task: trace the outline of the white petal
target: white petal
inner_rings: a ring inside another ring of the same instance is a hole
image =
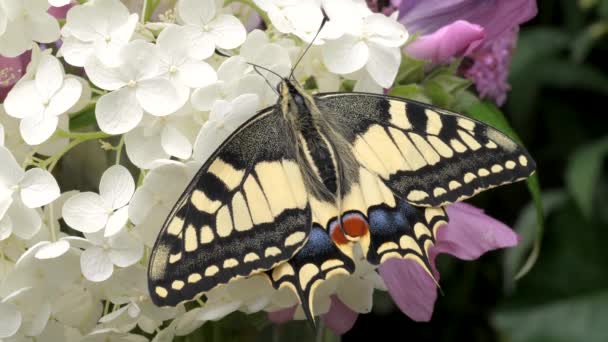
[[[243,94],[234,99],[231,103],[232,105],[232,111],[227,121],[232,129],[235,129],[241,125],[247,120],[253,116],[257,111],[259,104],[259,96],[255,94]]]
[[[134,195],[128,208],[129,217],[134,224],[141,224],[146,218],[150,212],[150,210],[154,204],[153,201],[154,193],[150,191],[147,187],[142,186],[137,189]]]
[[[6,28],[4,34],[0,35],[0,55],[7,57],[15,57],[32,48],[33,44],[27,32],[26,26],[23,20],[14,20]]]
[[[59,25],[56,19],[50,15],[45,13],[44,15],[40,16],[30,16],[27,22],[28,27],[32,40],[42,43],[51,43],[59,39],[60,35],[60,30]]]
[[[196,32],[192,31],[191,40],[191,45],[189,51],[190,57],[197,60],[201,60],[206,59],[213,55],[215,48],[214,36],[209,33],[200,31],[200,29],[196,28]]]
[[[370,75],[378,84],[384,88],[389,88],[392,84],[397,74],[401,59],[401,54],[399,48],[388,48],[374,43],[370,43],[369,56],[369,60],[367,63],[366,68]]]
[[[157,46],[143,40],[136,40],[131,42],[119,51],[119,55],[118,59],[121,63],[120,68],[124,80],[128,82],[151,78],[157,76],[159,72],[160,65],[159,50]]]
[[[39,114],[41,115],[34,115],[23,118],[20,123],[20,132],[23,139],[28,145],[38,145],[44,142],[54,134],[58,124],[58,116]]]
[[[369,59],[369,50],[367,45],[357,37],[349,35],[345,35],[336,40],[328,41],[326,43],[322,48],[323,60],[328,69],[332,72],[340,74],[345,74],[353,72],[363,67]]]
[[[131,234],[126,232],[122,232],[109,238],[109,243],[111,247],[109,254],[110,259],[112,263],[120,267],[128,267],[138,262],[143,257],[143,244]]]
[[[129,202],[135,190],[135,184],[133,178],[128,170],[123,165],[114,165],[107,169],[102,175],[99,188],[101,197],[104,199],[105,203],[115,210],[124,206]]]
[[[199,110],[204,111],[210,111],[215,101],[221,98],[222,84],[224,82],[216,82],[206,86],[195,90],[191,96],[191,100],[193,107]]]
[[[171,81],[163,78],[155,78],[138,82],[136,93],[136,96],[139,103],[144,110],[149,113],[156,116],[162,116],[170,114],[176,111],[185,104],[187,98],[183,99],[179,96],[178,91]]]
[[[188,62],[180,66],[179,69],[178,79],[187,86],[191,88],[198,88],[206,86],[213,83],[217,81],[217,75],[215,71],[211,66],[204,62]]]
[[[163,129],[161,137],[161,144],[163,148],[169,155],[182,159],[187,159],[191,156],[192,152],[192,145],[186,136],[182,134],[179,130],[172,126],[168,125]]]
[[[39,248],[36,252],[35,257],[38,259],[49,259],[56,258],[64,254],[68,251],[70,247],[70,243],[65,240],[58,240],[60,241],[50,242]]]
[[[48,204],[60,196],[60,190],[56,180],[51,173],[40,168],[33,168],[26,171],[23,179],[20,183],[21,191],[21,198],[24,204],[31,208],[36,208]]]
[[[100,282],[109,279],[113,272],[113,265],[108,254],[100,247],[93,247],[89,248],[82,252],[80,260],[81,270],[84,276],[89,280],[95,282]]]
[[[360,71],[356,73],[359,74],[358,79],[354,87],[354,91],[359,92],[365,92],[370,93],[383,94],[383,88],[379,85],[377,83],[369,74],[364,68]]]
[[[69,110],[77,103],[81,96],[83,88],[82,84],[75,78],[66,78],[63,83],[61,87],[56,94],[52,97],[50,102],[45,112],[48,115],[53,115],[57,116],[66,112]]]
[[[112,67],[106,65],[96,57],[93,57],[86,60],[84,67],[85,71],[91,82],[102,89],[109,90],[116,90],[126,85],[128,80],[126,78],[118,67]]]
[[[95,112],[97,121],[101,130],[109,134],[122,134],[128,132],[137,126],[143,117],[143,110],[137,100],[136,93],[133,89],[126,87],[104,95],[98,99]]]
[[[27,207],[19,200],[14,200],[6,214],[9,215],[13,226],[13,234],[24,240],[28,240],[38,233],[41,227],[42,223],[39,213],[35,210]]]
[[[22,318],[21,314],[17,308],[15,304],[6,302],[0,302],[0,338],[7,338],[12,336],[18,331],[20,327],[22,322]]]
[[[10,151],[5,147],[0,145],[0,165],[3,165],[0,168],[0,189],[3,187],[10,188],[18,183],[22,178],[24,174],[23,169],[19,165]]]
[[[99,231],[106,225],[108,217],[108,210],[110,209],[105,206],[103,198],[97,194],[92,192],[84,192],[75,195],[67,200],[64,205],[62,210],[62,214],[65,222],[72,228],[85,233],[91,233]]]
[[[2,241],[8,238],[12,233],[12,222],[9,216],[8,215],[0,214],[0,241]],[[2,272],[0,269],[0,274],[1,276]]]
[[[68,64],[79,67],[84,67],[85,63],[89,56],[93,55],[95,48],[93,43],[89,42],[85,42],[81,41],[74,37],[63,37],[63,43],[60,49],[60,53]]]
[[[44,99],[49,99],[58,91],[62,84],[64,76],[64,71],[59,61],[54,56],[43,54],[40,59],[35,76],[35,80],[37,89]]]
[[[373,297],[374,287],[372,282],[356,277],[350,277],[347,281],[342,284],[337,292],[338,298],[346,305],[353,310],[359,313],[368,313],[371,311],[373,303]]]
[[[188,49],[190,41],[191,29],[184,26],[170,25],[161,32],[158,37],[156,42],[162,53],[172,60],[177,60],[186,57],[188,54]]]
[[[169,158],[169,154],[165,152],[161,144],[161,137],[156,134],[150,136],[146,136],[144,127],[139,127],[125,134],[125,142],[127,155],[130,161],[138,167],[144,169],[149,169],[155,160],[167,159]]]
[[[16,118],[22,118],[34,115],[38,115],[44,111],[44,107],[34,81],[26,81],[19,83],[11,89],[6,98],[4,104],[4,108],[7,114]]]
[[[192,0],[182,0],[178,2],[177,7],[178,16],[184,23],[192,25],[201,26],[201,27],[206,24],[215,16],[216,10],[215,1],[213,0],[208,1]]]
[[[104,235],[106,237],[112,236],[116,234],[121,231],[126,224],[128,220],[128,206],[119,209],[110,215],[105,228]]]
[[[404,25],[380,13],[374,13],[364,19],[365,31],[371,32],[370,41],[388,47],[399,47],[405,43],[409,37]]]
[[[48,0],[49,4],[54,7],[61,7],[67,5],[71,3],[71,0]]]
[[[209,24],[209,26],[214,37],[215,43],[218,46],[224,49],[233,49],[244,43],[246,38],[246,30],[242,23],[235,17],[231,15],[220,15]]]
[[[228,83],[239,80],[247,70],[249,67],[246,59],[241,56],[234,56],[225,60],[220,66],[217,70],[218,78]]]
[[[243,304],[239,301],[226,301],[228,302],[211,303],[207,303],[202,309],[196,319],[204,321],[214,320],[218,320],[235,311]]]

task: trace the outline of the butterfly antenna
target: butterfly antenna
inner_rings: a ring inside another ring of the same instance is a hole
[[[323,11],[323,18],[319,28],[315,35],[311,41],[302,53],[301,53],[293,67],[290,74],[289,79],[293,79],[294,77],[294,71],[313,44],[316,39],[320,33],[327,21],[329,20],[325,13]]]
[[[259,66],[255,65],[253,65],[254,71],[264,79],[269,87],[279,96],[281,95],[279,93],[275,88],[263,74],[258,70]]]
[[[254,69],[257,68],[267,71],[272,74],[276,76],[281,79],[285,78],[281,75],[270,69],[260,65],[246,61],[246,63],[254,67]],[[216,54],[220,55],[220,56],[229,58],[234,56],[232,56],[218,49],[216,49]],[[256,72],[258,72],[259,73],[260,72],[256,70]]]

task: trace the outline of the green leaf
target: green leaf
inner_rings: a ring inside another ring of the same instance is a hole
[[[546,27],[537,27],[537,28],[522,30],[518,39],[518,46],[516,52],[513,57],[510,68],[511,77],[525,77],[529,69],[540,64],[538,62],[550,57],[558,55],[562,51],[566,50],[572,41],[572,36],[564,30]]]
[[[74,131],[79,129],[93,125],[96,123],[95,112],[95,105],[93,104],[86,107],[82,110],[74,115],[70,117],[69,125],[70,131]]]
[[[544,219],[542,199],[538,177],[537,173],[527,179],[527,186],[536,209],[537,233],[536,239],[531,253],[527,260],[521,267],[520,271],[517,273],[516,278],[524,276],[533,266],[539,254],[544,230]],[[504,133],[519,143],[523,146],[522,142],[510,125],[501,111],[492,103],[479,101],[475,103],[466,111],[469,116],[490,125]]]
[[[426,103],[431,103],[430,99],[423,93],[423,89],[420,85],[414,84],[410,84],[408,85],[403,85],[394,87],[390,90],[389,94],[393,96],[397,96],[409,99]]]
[[[593,206],[593,198],[596,187],[599,182],[601,175],[603,160],[608,154],[608,136],[607,136],[595,142],[581,147],[574,152],[567,166],[565,175],[566,185],[568,190],[573,197],[580,210],[587,219],[591,217]]]
[[[608,341],[608,291],[603,291],[598,293],[561,300],[547,304],[523,309],[499,312],[494,319],[496,326],[509,335],[509,341],[514,342],[540,341],[547,342],[569,342],[573,341],[598,342]]]
[[[505,280],[508,290],[514,289],[516,276],[522,266],[526,262],[525,257],[533,247],[537,239],[538,218],[539,213],[534,201],[532,201],[524,207],[512,228],[520,235],[521,239],[517,246],[505,250],[504,263]],[[543,207],[543,211],[545,218],[558,208],[562,207],[567,202],[567,194],[563,189],[544,192],[541,195]]]
[[[406,84],[420,82],[424,77],[424,71],[425,67],[428,63],[427,61],[415,59],[405,54],[402,57],[401,63],[397,74],[395,84],[401,85]]]

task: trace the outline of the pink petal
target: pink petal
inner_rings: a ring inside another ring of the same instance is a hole
[[[67,15],[67,12],[74,6],[74,2],[66,5],[59,7],[50,6],[47,12],[51,15],[57,19],[65,19]]]
[[[449,224],[439,229],[437,235],[437,242],[432,251],[434,254],[447,253],[464,260],[472,260],[477,258],[488,251],[502,248],[515,246],[519,241],[518,235],[507,226],[501,222],[487,215],[480,209],[464,203],[456,203],[447,207],[447,211],[449,219]]]
[[[435,63],[447,62],[451,57],[457,57],[469,54],[479,46],[483,41],[485,36],[483,27],[463,20],[458,20],[439,29],[433,33],[421,36],[406,47],[406,52],[415,58],[427,60],[431,60]]]
[[[322,318],[325,323],[334,333],[338,335],[342,335],[349,331],[353,327],[356,320],[358,316],[358,313],[352,310],[334,295],[331,295],[331,304],[329,312],[322,316]]]
[[[5,99],[8,93],[21,77],[25,74],[27,66],[31,58],[31,51],[27,52],[15,57],[10,57],[0,56],[0,102],[4,102]]]
[[[293,319],[295,311],[297,307],[297,304],[296,306],[290,307],[276,311],[270,312],[268,312],[268,319],[272,322],[278,324],[282,324],[288,322]]]
[[[385,283],[390,295],[402,312],[409,316],[413,320],[421,322],[430,320],[433,312],[434,305],[437,295],[435,280],[428,274],[422,266],[415,261],[410,259],[389,259],[380,265],[378,270]]]

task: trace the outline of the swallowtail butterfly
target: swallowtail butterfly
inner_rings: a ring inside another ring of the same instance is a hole
[[[496,129],[461,115],[433,106],[401,98],[375,94],[342,92],[309,95],[295,82],[283,77],[277,88],[279,97],[275,105],[259,111],[230,135],[199,169],[164,222],[151,254],[148,271],[149,290],[153,302],[160,306],[174,306],[236,279],[262,273],[277,290],[286,287],[296,294],[307,318],[314,323],[313,297],[320,284],[334,276],[354,273],[359,247],[368,263],[377,265],[391,258],[408,258],[416,261],[430,272],[429,249],[434,243],[438,228],[449,220],[442,206],[466,199],[483,190],[525,179],[535,171],[535,164],[527,151]]]

